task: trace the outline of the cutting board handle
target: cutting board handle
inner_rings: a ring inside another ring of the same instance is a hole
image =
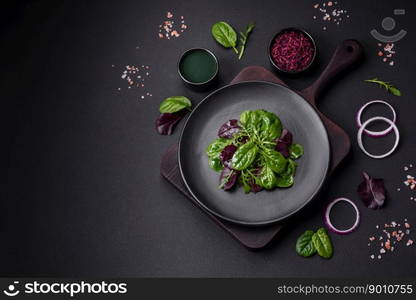
[[[344,40],[336,49],[330,61],[324,70],[318,78],[312,85],[300,92],[310,103],[316,107],[316,100],[319,96],[322,91],[327,87],[336,76],[358,61],[362,57],[363,53],[363,48],[361,44],[356,40]]]

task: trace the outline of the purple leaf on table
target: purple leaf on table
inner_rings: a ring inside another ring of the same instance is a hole
[[[383,179],[375,178],[371,178],[365,171],[363,174],[364,180],[359,185],[357,190],[358,194],[364,203],[367,207],[373,209],[377,209],[381,207],[384,203],[386,196],[386,192]]]
[[[156,120],[156,129],[160,135],[171,135],[174,127],[186,114],[188,110],[183,110],[173,113],[162,113]]]

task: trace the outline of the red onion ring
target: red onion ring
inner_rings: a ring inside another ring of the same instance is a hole
[[[398,145],[399,144],[400,136],[398,129],[394,122],[387,118],[378,116],[379,117],[374,117],[367,120],[359,129],[357,134],[357,138],[358,144],[361,150],[367,155],[372,158],[379,159],[384,158],[390,155],[394,152]],[[370,124],[375,121],[379,121],[379,120],[383,121],[389,124],[393,129],[396,136],[395,142],[391,150],[384,154],[379,155],[375,155],[368,152],[364,147],[362,139],[362,135],[366,127]]]
[[[396,121],[396,113],[393,107],[388,103],[382,100],[374,100],[368,102],[361,107],[357,113],[356,117],[356,121],[359,128],[362,127],[361,116],[364,110],[369,106],[373,104],[378,103],[383,104],[390,108],[393,114],[393,117],[392,122],[395,123]],[[390,126],[386,129],[381,131],[372,131],[365,129],[364,132],[366,134],[373,137],[381,137],[386,135],[392,131],[394,126]]]
[[[360,214],[358,208],[354,202],[347,198],[337,198],[330,203],[326,209],[325,214],[325,223],[329,229],[330,230],[335,233],[338,234],[342,235],[351,233],[359,226],[360,218]],[[356,213],[356,219],[354,223],[350,229],[344,230],[337,229],[332,223],[330,219],[330,213],[333,207],[336,203],[340,202],[344,201],[350,204],[354,209]]]

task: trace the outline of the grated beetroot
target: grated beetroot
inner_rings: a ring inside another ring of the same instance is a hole
[[[273,60],[279,69],[284,70],[282,71],[297,72],[302,71],[308,67],[312,61],[315,51],[314,45],[310,38],[301,31],[292,30],[284,32],[276,37],[275,41],[271,49],[271,55]]]

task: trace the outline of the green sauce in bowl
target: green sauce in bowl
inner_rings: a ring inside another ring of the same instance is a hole
[[[203,84],[208,82],[213,79],[216,75],[218,71],[218,62],[214,54],[208,50],[204,49],[190,49],[183,54],[180,60],[179,65],[179,71],[180,75],[185,82],[192,84]]]

